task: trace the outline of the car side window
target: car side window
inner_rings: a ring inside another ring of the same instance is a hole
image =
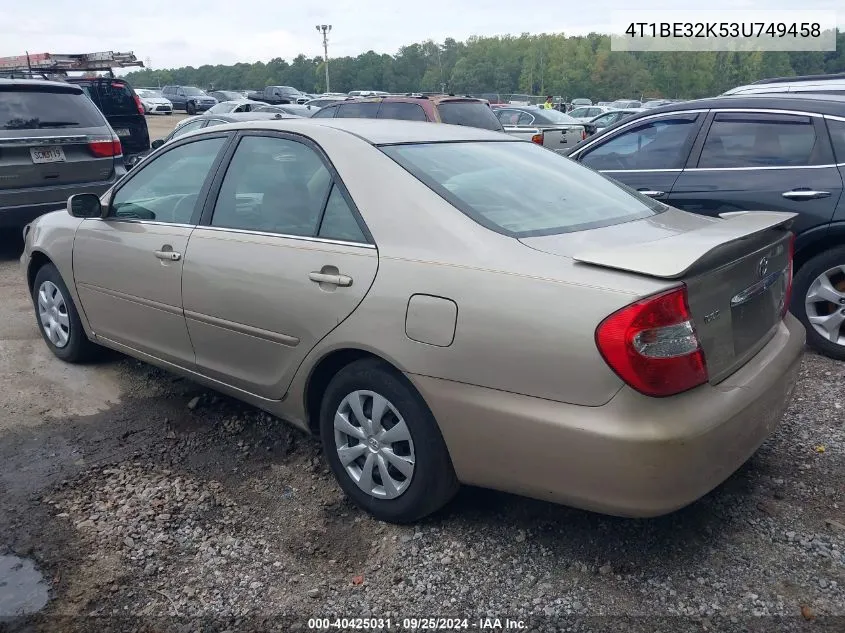
[[[328,106],[318,110],[314,115],[313,113],[312,118],[334,118],[338,108],[337,106]]]
[[[690,139],[697,129],[695,117],[681,117],[654,120],[632,128],[614,137],[583,154],[581,158],[582,164],[598,170],[661,169],[678,169],[682,168],[688,156]]]
[[[206,123],[205,127],[209,127],[223,124],[227,123],[226,121],[219,119],[211,119],[206,122]]]
[[[611,113],[597,118],[593,121],[596,125],[601,126],[608,126],[614,122],[615,115]]]
[[[581,107],[582,108],[576,108],[570,111],[569,115],[573,117],[579,118],[588,116],[589,109]]]
[[[328,200],[318,234],[319,237],[353,242],[366,242],[367,240],[352,210],[340,189],[337,185],[332,185],[332,189]]]
[[[376,118],[381,104],[377,102],[369,102],[359,103],[351,102],[338,106],[337,118]]]
[[[415,121],[428,121],[424,109],[419,105],[414,103],[396,102],[383,102],[376,118],[383,119],[414,120]]]
[[[133,219],[172,223],[187,224],[191,222],[201,189],[218,154],[225,143],[226,138],[213,138],[187,143],[144,161],[140,170],[127,181],[113,196],[108,216],[118,219]]]
[[[210,224],[217,227],[301,236],[315,236],[332,180],[330,173],[317,153],[305,144],[287,139],[264,136],[247,136],[240,141],[224,177]]]
[[[812,118],[808,116],[760,113],[717,113],[711,125],[698,162],[698,168],[761,167],[770,166],[797,166],[818,164],[814,157],[819,147]]]
[[[841,121],[832,119],[827,119],[826,121],[829,134],[832,142],[836,163],[845,163],[845,121]]]

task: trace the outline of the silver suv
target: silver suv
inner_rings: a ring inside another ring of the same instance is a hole
[[[22,227],[36,217],[64,206],[70,195],[85,192],[101,195],[125,173],[120,141],[102,114],[79,86],[61,82],[24,79],[0,79],[0,228]]]

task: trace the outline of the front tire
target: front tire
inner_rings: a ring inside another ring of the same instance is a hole
[[[194,103],[192,102],[187,102],[186,107],[186,113],[190,115],[192,115],[196,114],[196,107]]]
[[[101,348],[88,339],[80,320],[79,315],[69,291],[56,267],[52,264],[46,264],[41,267],[36,275],[32,291],[33,302],[40,333],[54,355],[67,362],[74,363],[84,362],[93,358]]]
[[[839,247],[820,253],[805,263],[795,275],[791,305],[791,311],[805,326],[808,344],[823,355],[839,360],[845,360],[845,247]]]
[[[320,430],[323,449],[332,470],[342,489],[354,503],[380,520],[395,523],[413,522],[438,510],[451,500],[459,486],[446,446],[434,417],[422,398],[404,376],[385,363],[374,359],[353,362],[336,374],[327,387],[320,410]]]

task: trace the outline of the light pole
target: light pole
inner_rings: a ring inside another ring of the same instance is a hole
[[[316,25],[316,29],[318,32],[322,32],[324,52],[326,83],[326,93],[330,93],[329,78],[329,65],[327,46],[328,41],[327,36],[332,29],[332,25],[324,25]]]

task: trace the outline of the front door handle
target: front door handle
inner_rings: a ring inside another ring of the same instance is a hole
[[[830,192],[807,189],[794,189],[783,193],[782,192],[782,197],[794,200],[807,200],[825,198],[830,197]]]
[[[177,252],[170,250],[155,250],[155,255],[158,259],[168,261],[177,261],[181,259],[181,254]]]
[[[342,287],[348,287],[352,285],[352,278],[348,276],[340,274],[330,274],[319,272],[311,272],[309,275],[309,279],[315,283],[326,284]]]
[[[642,189],[637,191],[640,193],[652,197],[657,197],[664,196],[665,192],[657,190],[648,190]]]

